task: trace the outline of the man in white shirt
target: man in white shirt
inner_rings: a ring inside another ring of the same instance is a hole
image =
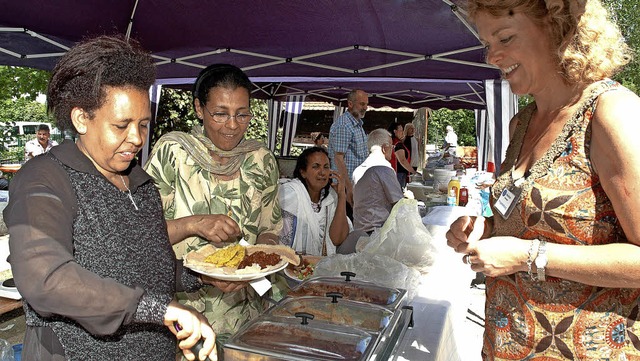
[[[42,154],[49,151],[52,147],[58,145],[57,141],[50,140],[50,129],[48,125],[44,124],[40,124],[36,134],[36,138],[29,141],[25,144],[25,161],[31,159],[37,155]]]
[[[364,162],[353,171],[354,192],[353,196],[354,204],[353,210],[354,220],[354,229],[365,233],[370,234],[377,228],[381,227],[387,219],[394,205],[403,197],[403,193],[394,171],[389,161],[394,150],[390,133],[384,129],[376,129],[369,134],[367,142],[370,153]]]
[[[447,151],[451,154],[456,156],[456,152],[458,144],[458,139],[457,135],[454,131],[452,126],[448,125],[446,128],[447,133],[445,137],[445,142],[448,146]]]

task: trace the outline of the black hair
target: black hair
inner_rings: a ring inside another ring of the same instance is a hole
[[[302,176],[300,171],[307,168],[308,164],[308,158],[313,154],[319,152],[324,153],[329,158],[328,152],[324,148],[320,147],[311,147],[306,149],[298,156],[295,168],[293,172],[293,176],[301,181],[308,190],[308,186],[306,180]],[[327,197],[329,193],[329,189],[331,186],[331,178],[324,188],[324,195],[320,201],[321,201]]]
[[[319,140],[320,138],[324,136],[323,133],[318,133],[318,135],[314,138],[314,142]]]
[[[397,122],[393,122],[388,126],[387,130],[390,134],[393,140],[394,139],[399,139],[395,134],[395,130],[399,127],[397,126],[402,126],[401,124]]]
[[[192,92],[194,104],[196,99],[198,99],[202,105],[206,104],[208,95],[210,89],[216,87],[223,87],[233,89],[240,87],[246,89],[250,97],[251,94],[252,84],[247,75],[239,68],[233,65],[227,64],[211,64],[200,72],[194,84]]]
[[[43,131],[50,132],[50,127],[46,124],[40,124],[38,127],[37,131]]]
[[[156,76],[156,69],[150,54],[142,48],[138,42],[132,39],[126,40],[120,36],[98,36],[81,42],[72,47],[60,60],[53,70],[47,90],[47,111],[54,116],[57,126],[60,130],[77,133],[70,116],[72,109],[78,107],[87,113],[91,120],[94,116],[94,112],[106,102],[106,87],[131,87],[145,91],[154,83]]]

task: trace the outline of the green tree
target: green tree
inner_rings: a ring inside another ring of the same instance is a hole
[[[23,67],[4,66],[0,66],[0,100],[24,98],[35,100],[41,94],[45,94],[50,74],[49,72],[41,70]]]
[[[251,99],[251,110],[254,115],[254,117],[249,126],[245,134],[247,138],[260,140],[266,144],[267,143],[268,129],[268,106],[266,101],[261,99]]]
[[[179,89],[166,88],[164,86],[162,89],[156,121],[150,141],[151,148],[162,135],[171,131],[182,131],[186,132],[190,131],[194,124],[198,124],[198,120],[192,106],[192,98],[190,92]]]
[[[458,144],[462,146],[477,146],[474,111],[470,110],[452,110],[443,108],[430,112],[428,120],[427,131],[427,135],[428,143],[435,144],[440,147],[443,144],[446,133],[446,126],[451,124],[458,137]]]
[[[603,0],[604,5],[609,9],[612,17],[618,25],[628,45],[631,47],[634,54],[634,59],[618,74],[613,78],[621,83],[637,94],[640,94],[640,13],[638,10],[638,0]]]
[[[13,100],[7,99],[0,101],[0,123],[8,123],[18,121],[24,121],[44,123],[52,122],[46,113],[46,108],[44,104],[24,98],[23,98]]]

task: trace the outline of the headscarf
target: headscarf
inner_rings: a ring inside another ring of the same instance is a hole
[[[228,151],[217,148],[205,134],[203,128],[199,125],[195,125],[192,129],[190,133],[176,131],[168,133],[161,137],[156,143],[153,151],[150,157],[153,157],[153,153],[165,142],[170,141],[174,141],[181,145],[200,167],[215,175],[226,176],[235,174],[239,169],[245,158],[246,154],[255,151],[263,146],[262,142],[252,139],[242,139],[237,146]],[[210,152],[215,154],[223,158],[229,158],[228,162],[223,164],[216,160],[211,156]],[[209,152],[202,152],[203,145]]]

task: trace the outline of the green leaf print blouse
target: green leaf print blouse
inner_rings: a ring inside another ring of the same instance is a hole
[[[200,214],[226,214],[237,222],[247,243],[255,244],[258,236],[264,232],[279,235],[282,226],[281,211],[278,201],[278,184],[279,172],[275,158],[265,146],[247,154],[239,169],[240,174],[237,178],[227,181],[221,180],[197,164],[176,141],[164,141],[153,153],[144,168],[155,181],[161,195],[165,217],[169,220]],[[233,333],[245,321],[253,317],[262,310],[261,300],[249,287],[237,292],[225,294],[214,287],[206,286],[195,294],[178,294],[178,299],[204,313],[221,337],[226,332]],[[188,252],[208,244],[207,240],[197,237],[191,237],[174,245],[176,256],[180,259]],[[202,152],[209,152],[204,146],[198,143],[202,148]]]

